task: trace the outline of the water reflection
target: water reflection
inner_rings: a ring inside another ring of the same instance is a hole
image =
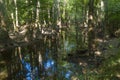
[[[43,63],[43,64],[45,71],[46,75],[49,76],[53,75],[55,72],[55,67],[56,69],[55,65],[55,61],[51,59],[48,59],[48,60]]]
[[[54,75],[57,71],[58,78],[60,75],[61,78],[66,80],[70,80],[70,79],[74,72],[72,70],[74,66],[74,64],[72,64],[66,65],[69,63],[65,63],[60,65],[61,64],[56,64],[56,63],[52,58],[52,57],[47,56],[51,54],[48,52],[50,52],[47,48],[46,50],[45,56],[46,58],[43,62],[43,66],[44,72],[43,73],[39,73],[43,75],[43,76],[47,76],[48,77]],[[40,80],[38,67],[36,66],[33,67],[28,60],[27,62],[26,60],[28,56],[28,54],[26,57],[22,58],[21,62],[23,66],[23,70],[25,71],[22,71],[18,74],[22,74],[25,75],[25,80]],[[58,67],[60,68],[56,68],[56,65],[60,66]]]
[[[70,80],[71,76],[73,72],[69,70],[65,73],[65,78],[69,80]]]
[[[25,79],[28,80],[36,80],[34,79],[40,80],[38,74],[38,67],[37,66],[33,68],[29,62],[25,61],[24,57],[21,62],[23,66],[23,70],[25,70],[25,74],[23,75],[25,75]],[[22,73],[24,72],[19,72]]]
[[[22,58],[21,62],[23,67],[23,71],[19,71],[21,72],[16,76],[22,75],[26,75],[24,76],[25,78],[25,80],[40,80],[39,76],[37,75],[39,75],[38,71],[38,67],[36,66],[32,66],[29,60],[29,56],[30,57],[28,53],[24,58]],[[44,76],[45,75],[46,76],[50,76],[54,74],[56,70],[55,61],[49,56],[50,54],[49,55],[49,51],[50,50],[46,49],[45,56],[45,60],[43,60],[42,64],[43,62],[42,66],[43,65],[44,72],[43,73],[39,73],[42,74]]]
[[[55,63],[54,60],[50,59],[46,60],[48,61],[45,61],[43,65],[44,65],[45,70],[47,70],[52,67],[54,67]]]
[[[76,70],[74,70],[75,66],[72,66],[75,64],[71,64],[66,61],[62,61],[62,60],[66,60],[66,57],[67,53],[74,53],[71,51],[74,51],[76,47],[75,37],[70,37],[70,40],[67,36],[65,39],[66,40],[60,40],[60,41],[58,40],[63,38],[61,38],[57,39],[53,37],[54,40],[51,40],[50,35],[49,37],[50,39],[45,38],[45,41],[44,39],[37,43],[37,41],[35,44],[31,44],[26,46],[22,46],[18,48],[15,49],[15,53],[13,54],[13,62],[15,62],[14,60],[17,60],[18,65],[12,66],[12,68],[15,72],[17,76],[13,76],[15,75],[11,72],[12,78],[14,80],[16,80],[16,78],[21,78],[17,80],[23,80],[24,77],[24,80],[43,80],[44,77],[44,80],[47,80],[46,77],[48,78],[53,75],[56,76],[57,79],[55,80],[70,80],[70,78],[74,75],[76,75],[73,73],[76,73]],[[56,59],[56,56],[60,58],[61,59]],[[22,60],[21,58],[22,55]],[[60,63],[63,62],[62,64]],[[40,60],[39,58],[40,56]],[[15,64],[17,63],[13,63]],[[15,57],[17,58],[14,58]]]

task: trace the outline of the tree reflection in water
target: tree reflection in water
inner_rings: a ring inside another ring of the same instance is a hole
[[[67,69],[68,65],[67,65],[63,67],[62,65],[56,64],[55,60],[51,58],[53,57],[51,55],[49,49],[46,49],[45,57],[45,61],[44,59],[42,63],[43,63],[43,66],[44,72],[40,73],[41,74],[44,76],[48,77],[53,75],[57,72],[58,72],[57,75],[61,77],[63,77],[63,79],[70,80],[71,76],[72,74],[73,76],[73,72],[71,70]],[[40,80],[39,74],[38,70],[39,72],[38,67],[39,66],[35,66],[33,67],[29,61],[26,61],[27,57],[30,57],[27,55],[23,58],[22,58],[21,62],[23,66],[23,70],[25,71],[20,71],[22,72],[18,73],[24,75],[25,80]],[[56,65],[60,65],[58,66],[62,68],[60,71],[59,68],[56,68]],[[73,67],[72,65],[71,67]],[[62,76],[61,74],[62,72]],[[70,68],[70,65],[69,66]],[[67,70],[64,70],[65,69]]]
[[[31,64],[25,60],[28,56],[27,56],[23,58],[22,57],[21,64],[22,62],[24,72],[20,72],[19,74],[25,73],[22,75],[26,75],[24,76],[26,79],[27,80],[36,80],[34,79],[40,80],[39,76],[37,75],[39,75],[38,72],[38,68],[36,65],[35,67],[31,66]],[[48,50],[47,48],[45,55],[46,58],[43,62],[43,68],[45,72],[41,73],[44,75],[48,75],[47,76],[53,75],[56,69],[55,66],[55,61],[47,55],[49,54]]]
[[[48,59],[48,60],[43,63],[43,64],[45,71],[46,75],[49,76],[53,75],[55,72],[55,68],[56,70],[55,65],[55,61],[51,59]]]
[[[23,59],[22,58],[22,62],[21,60],[23,67],[24,71],[25,69],[25,75],[24,73],[26,80],[36,80],[34,79],[40,80],[38,76],[38,67],[34,67],[33,70],[31,64]]]

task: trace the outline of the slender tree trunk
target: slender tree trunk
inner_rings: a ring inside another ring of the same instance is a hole
[[[104,22],[104,38],[105,40],[105,36],[108,34],[108,30],[109,30],[107,26],[108,26],[108,1],[106,0],[102,1],[104,2],[105,14],[104,19],[105,17]]]
[[[94,0],[89,0],[89,6],[88,19],[88,47],[90,55],[94,55],[95,45],[94,38],[95,40],[95,31],[94,18]]]
[[[78,40],[79,42],[78,38],[79,40],[78,36],[79,38],[78,33],[78,26],[77,13],[77,6],[75,7],[76,11],[75,9],[76,12],[75,17],[75,22],[76,34],[76,43],[77,47],[76,45],[77,51],[79,46]]]
[[[60,45],[59,41],[60,41],[61,25],[61,21],[60,12],[60,4],[59,6],[60,0],[54,0],[54,7],[53,5],[54,9],[54,14],[53,19],[54,17],[53,22],[53,31],[54,29],[57,35],[54,35],[55,39],[54,43],[55,41],[54,46],[55,44],[54,49],[54,55],[53,53],[54,57],[53,55],[55,62],[56,60],[56,69],[58,66],[57,67],[58,59],[58,48]],[[57,74],[56,76],[57,72],[55,72],[54,79],[57,79]]]
[[[36,11],[36,23],[39,22],[39,18],[40,8],[39,10],[40,6],[40,2],[41,1],[37,0]]]
[[[15,8],[15,20],[16,18],[15,24],[17,30],[18,25],[19,27],[18,22],[18,9],[17,4],[17,0],[14,0]]]

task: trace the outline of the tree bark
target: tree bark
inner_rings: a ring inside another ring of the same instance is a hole
[[[88,45],[89,53],[90,55],[94,55],[95,45],[94,38],[95,40],[95,31],[94,18],[94,0],[89,0],[89,6],[88,19]]]

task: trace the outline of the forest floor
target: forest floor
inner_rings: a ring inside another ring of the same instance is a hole
[[[85,73],[86,70],[84,70],[85,68],[90,70],[92,72],[98,73],[99,71],[99,67],[102,66],[102,62],[103,62],[110,57],[114,55],[116,55],[116,53],[118,53],[120,49],[120,39],[118,38],[111,38],[113,39],[104,40],[104,41],[100,39],[98,39],[98,43],[99,43],[97,48],[98,48],[96,52],[95,50],[95,55],[93,56],[88,55],[88,52],[84,53],[81,53],[79,50],[79,53],[76,53],[72,55],[69,55],[68,60],[68,62],[77,64],[78,65],[82,67],[83,68],[82,72]]]

